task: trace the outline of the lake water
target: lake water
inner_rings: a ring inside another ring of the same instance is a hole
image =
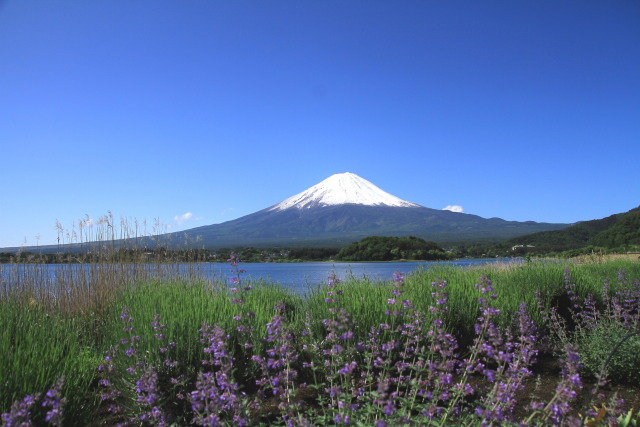
[[[311,286],[326,284],[329,274],[334,273],[342,280],[350,277],[361,278],[365,277],[375,281],[392,280],[394,272],[399,271],[406,274],[421,268],[427,269],[431,266],[438,265],[443,265],[465,266],[492,263],[498,261],[511,263],[514,259],[470,259],[468,260],[421,262],[370,262],[332,263],[321,262],[272,264],[264,263],[251,263],[241,264],[241,268],[247,271],[240,278],[262,279],[301,291]],[[230,276],[231,267],[222,269]]]
[[[329,274],[334,273],[342,280],[352,277],[361,278],[365,277],[374,281],[392,280],[395,270],[406,274],[421,268],[427,269],[432,266],[439,265],[468,266],[499,262],[521,262],[521,259],[470,259],[450,261],[415,262],[364,262],[336,263],[320,262],[292,263],[241,263],[239,267],[247,272],[241,274],[241,280],[263,280],[270,283],[276,283],[300,293],[311,287],[326,284]],[[152,273],[166,268],[166,271],[161,271],[161,276],[173,275],[187,277],[195,275],[214,281],[222,280],[226,281],[233,276],[232,268],[229,264],[215,263],[200,263],[196,264],[147,264],[135,266]],[[52,283],[58,277],[63,277],[67,274],[78,275],[84,270],[89,282],[90,276],[95,274],[95,266],[79,264],[73,265],[53,265],[37,265],[41,275],[47,276],[45,280],[37,280],[41,283]],[[34,265],[20,265],[0,264],[0,282],[11,282],[10,276],[15,277],[17,269],[18,276],[25,277],[21,270],[31,271]]]

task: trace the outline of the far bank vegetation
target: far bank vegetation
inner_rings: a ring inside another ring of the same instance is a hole
[[[417,237],[394,237],[372,236],[353,243],[341,249],[336,256],[337,259],[343,261],[383,261],[406,260],[443,260],[448,259],[448,255],[443,248],[439,247],[437,243],[428,241]]]

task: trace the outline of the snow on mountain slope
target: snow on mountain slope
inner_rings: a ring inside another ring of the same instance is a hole
[[[352,173],[347,172],[340,174],[335,174],[308,189],[285,200],[269,208],[268,211],[279,211],[291,208],[304,209],[326,206],[346,204],[356,204],[372,206],[411,207],[421,207],[420,205],[400,199],[382,190],[370,182]]]

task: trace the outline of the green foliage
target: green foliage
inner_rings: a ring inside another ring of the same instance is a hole
[[[603,264],[591,264],[577,265],[559,262],[542,262],[534,260],[530,263],[520,264],[513,263],[505,264],[496,263],[462,268],[448,265],[440,265],[418,270],[406,275],[403,297],[412,301],[416,307],[427,307],[433,304],[431,285],[434,281],[444,280],[448,283],[447,288],[452,309],[443,315],[443,320],[462,338],[472,338],[479,311],[478,295],[474,286],[483,275],[491,280],[498,296],[493,305],[503,313],[497,320],[501,326],[508,326],[523,301],[529,309],[529,314],[538,326],[543,326],[543,313],[537,309],[536,291],[538,291],[546,312],[552,307],[565,304],[561,297],[565,292],[564,270],[569,265],[577,293],[582,299],[589,294],[600,295],[604,279],[616,276],[619,270],[625,270],[630,277],[640,277],[640,263],[626,261],[614,261]],[[359,337],[364,340],[370,328],[385,322],[386,301],[391,295],[392,288],[389,283],[372,281],[366,278],[346,280],[339,285],[344,295],[339,298],[339,305],[352,314],[358,329],[364,333]],[[326,288],[318,287],[306,295],[301,311],[310,313],[313,318],[323,318],[327,317]]]
[[[618,322],[601,319],[594,327],[578,331],[574,339],[581,355],[581,360],[588,374],[595,377],[599,374],[603,364],[607,361],[615,346],[630,334],[634,332],[634,328],[621,326]],[[633,336],[622,344],[613,354],[606,368],[607,377],[617,383],[627,383],[632,384],[640,382],[640,336]]]
[[[89,391],[97,365],[101,360],[99,352],[93,347],[90,325],[78,318],[66,318],[55,313],[50,313],[33,300],[14,300],[0,300],[0,379],[0,412],[9,406],[11,402],[26,395],[44,391],[51,387],[61,376],[65,376],[65,389],[64,393],[68,400],[67,411],[72,417],[86,416],[85,412],[96,403],[96,399],[89,397]]]
[[[14,257],[15,259],[15,254],[7,252],[0,252],[0,263],[8,263],[13,262]]]
[[[337,259],[345,261],[388,261],[405,259],[424,260],[438,260],[447,259],[448,257],[444,250],[434,242],[429,242],[417,237],[393,237],[371,236],[354,243],[340,250],[337,255]]]
[[[336,255],[339,249],[331,248],[309,247],[305,247],[301,248],[295,248],[291,249],[288,253],[288,260],[314,261],[318,261],[327,260],[333,259]]]
[[[629,245],[640,245],[640,208],[637,208],[624,215],[612,226],[596,235],[593,240],[594,245],[612,248]]]
[[[245,306],[233,305],[231,296],[227,291],[204,283],[191,283],[179,280],[169,280],[146,282],[133,286],[127,291],[112,305],[105,342],[117,342],[122,334],[119,318],[120,313],[126,308],[130,316],[135,319],[136,333],[140,335],[143,350],[149,354],[155,344],[153,338],[154,332],[150,326],[156,313],[162,315],[162,321],[170,325],[165,334],[170,342],[175,342],[179,353],[179,360],[193,366],[198,366],[202,355],[202,347],[199,343],[200,336],[199,331],[204,321],[210,325],[218,324],[235,338],[238,323],[232,318],[244,310],[255,313],[250,322],[251,328],[260,336],[264,335],[265,327],[273,314],[273,307],[279,302],[285,303],[293,314],[301,301],[287,290],[276,286],[265,286],[262,282],[244,283],[245,286],[251,284],[253,289],[242,296],[245,301]],[[154,363],[162,362],[161,356],[154,354],[157,359]]]
[[[581,249],[590,246],[606,248],[615,248],[626,245],[640,244],[640,206],[625,213],[615,214],[602,219],[579,222],[562,230],[544,231],[507,240],[503,244],[512,247],[518,245],[530,245],[534,248],[527,248],[527,252],[539,253],[562,252]]]
[[[4,252],[0,253],[0,264],[19,263],[54,263],[61,262],[61,257],[57,255],[53,254],[46,254],[34,252],[24,251],[20,251],[16,252]]]
[[[16,252],[0,252],[0,264],[37,263],[45,264],[62,263],[98,263],[152,262],[161,263],[184,262],[226,262],[232,252],[238,254],[243,262],[284,262],[307,261],[324,261],[333,259],[338,251],[337,248],[314,247],[284,248],[260,248],[250,247],[230,249],[226,248],[216,250],[200,249],[170,249],[166,247],[159,247],[152,249],[145,248],[139,249],[130,249],[122,248],[107,252],[73,252],[69,251],[56,253],[20,251]]]
[[[618,419],[619,424],[618,425],[619,427],[640,426],[640,411],[634,411],[634,409],[630,409],[626,414],[621,415]]]
[[[353,343],[366,341],[372,328],[390,321],[388,300],[394,289],[391,283],[349,278],[332,290],[338,301],[333,306],[326,303],[328,287],[320,285],[305,295],[293,294],[276,285],[241,282],[254,287],[251,291],[228,294],[226,284],[163,278],[129,281],[113,298],[95,297],[106,307],[69,316],[57,312],[58,308],[48,306],[39,300],[29,298],[23,286],[14,294],[0,293],[0,412],[7,411],[11,402],[27,394],[47,390],[63,374],[66,378],[64,395],[70,397],[67,419],[90,420],[88,414],[102,416],[96,402],[98,375],[96,367],[101,364],[106,351],[123,337],[122,323],[119,316],[125,306],[133,319],[134,333],[141,338],[137,347],[139,361],[160,367],[164,359],[157,351],[158,343],[151,325],[155,312],[160,314],[167,340],[176,343],[171,356],[192,381],[201,366],[203,347],[198,330],[204,322],[220,325],[230,336],[230,348],[237,357],[239,375],[249,378],[250,356],[275,345],[265,341],[267,323],[271,321],[276,303],[283,302],[286,307],[286,325],[310,350],[321,345],[326,336],[326,327],[322,320],[332,318],[331,307],[344,307],[353,324]],[[502,326],[510,325],[521,302],[525,302],[531,316],[538,326],[543,326],[541,313],[562,305],[559,296],[565,293],[564,270],[568,264],[575,287],[575,294],[583,298],[588,294],[601,295],[603,278],[616,276],[618,270],[626,270],[628,277],[640,277],[640,263],[629,261],[582,265],[532,260],[528,263],[495,264],[462,268],[444,265],[406,274],[402,297],[407,299],[429,319],[428,307],[434,305],[432,282],[446,280],[450,310],[442,314],[442,320],[463,346],[473,342],[475,324],[479,315],[478,292],[473,285],[483,276],[491,280],[498,296],[492,303],[501,313],[495,322]],[[605,322],[581,340],[583,362],[595,373],[624,330]],[[631,340],[620,348],[620,358],[614,358],[609,373],[623,379],[635,374],[633,381],[638,381],[640,361],[633,358],[640,353],[639,342]],[[322,363],[322,352],[303,352],[305,362]],[[250,327],[250,335],[239,335],[238,325]],[[237,314],[249,312],[256,316],[245,316],[239,321],[233,319]],[[542,311],[536,304],[535,291],[541,294]],[[232,304],[232,298],[241,296],[245,304]],[[255,384],[244,381],[243,386],[251,392]],[[113,276],[113,284],[129,276]],[[245,341],[254,346],[249,350],[243,350]],[[602,306],[602,299],[595,302]]]
[[[215,253],[205,249],[169,249],[165,247],[158,247],[153,249],[144,248],[136,249],[119,248],[107,251],[76,251],[68,250],[53,253],[44,251],[36,252],[24,251],[0,253],[0,263],[40,263],[44,264],[61,263],[134,262],[203,262],[215,260]]]

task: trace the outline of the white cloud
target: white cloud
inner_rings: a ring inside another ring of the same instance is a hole
[[[449,205],[445,207],[441,210],[446,210],[454,212],[463,213],[464,213],[463,207],[458,205]]]
[[[192,219],[193,215],[191,212],[188,212],[181,215],[178,215],[174,217],[174,221],[178,224],[176,225],[181,225],[182,223]]]

